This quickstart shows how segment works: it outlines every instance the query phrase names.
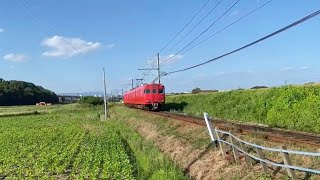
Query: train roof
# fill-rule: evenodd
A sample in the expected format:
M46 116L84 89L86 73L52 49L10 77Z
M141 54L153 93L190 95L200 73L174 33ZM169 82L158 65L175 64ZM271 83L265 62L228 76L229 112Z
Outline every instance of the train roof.
M147 86L163 86L164 88L164 85L163 84L155 83L143 83L145 84L141 84L141 85L127 91L126 92L126 93L132 90Z

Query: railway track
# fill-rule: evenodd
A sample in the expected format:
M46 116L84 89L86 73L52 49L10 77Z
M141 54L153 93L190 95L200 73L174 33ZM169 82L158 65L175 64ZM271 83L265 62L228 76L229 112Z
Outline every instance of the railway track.
M236 131L238 133L246 135L247 134L259 134L263 138L277 142L286 143L290 142L291 144L300 145L304 145L316 147L320 147L320 136L308 133L293 131L267 127L258 125L252 125L244 124L218 119L212 119L212 123L214 124L214 127L218 127L219 129ZM202 126L206 126L205 122L203 118L184 115L166 112L158 112L146 111L149 113L156 115L174 119L186 122L197 124Z

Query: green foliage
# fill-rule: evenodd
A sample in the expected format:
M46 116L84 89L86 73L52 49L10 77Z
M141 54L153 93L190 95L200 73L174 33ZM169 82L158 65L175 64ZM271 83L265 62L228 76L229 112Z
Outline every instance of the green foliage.
M87 97L82 97L79 102L80 104L87 105L94 105L94 106L98 105L102 105L104 102L100 97L86 96Z
M80 106L76 104L71 105L65 105L40 107L36 106L27 106L10 108L6 107L4 108L0 107L0 113L17 113L23 111L28 111L33 112L40 109L47 109L48 113L38 115L34 115L10 117L0 117L0 178L11 179L148 179L162 169L166 172L163 176L159 175L155 177L163 177L162 179L168 179L164 177L180 177L183 176L181 172L173 168L173 163L164 157L159 150L149 143L144 140L134 131L119 120L100 121L99 115L103 109L99 106ZM173 176L168 176L170 172Z
M137 133L127 125L120 121L116 122L113 122L111 127L114 129L119 129L123 138L124 143L122 144L127 144L127 154L132 154L130 159L136 169L135 177L138 179L166 180L169 179L189 179L183 175L182 171L174 165L174 164L170 159L160 152L160 150L154 147L153 143L149 142L144 139Z
M33 105L37 103L37 102L58 103L58 98L56 94L40 86L37 86L33 84L28 82L18 81L6 81L2 79L0 79L0 106L22 105Z
M104 122L99 121L99 118L92 119L99 110L92 108L79 108L79 106L65 106L67 107L51 113L38 116L25 116L1 118L0 125L1 132L0 137L0 176L10 179L67 179L66 177L73 179L134 179L133 174L133 167L126 152L125 146L121 141L121 137L118 131L107 127Z
M167 96L166 101L170 106L171 111L180 109L181 111L192 115L201 116L203 112L207 112L213 117L250 122L254 122L269 125L273 127L277 127L320 133L320 86L316 85L310 86L287 86L276 88L253 90L232 91L216 93L191 95ZM172 105L177 105L177 109L173 108ZM184 104L183 108L178 104Z

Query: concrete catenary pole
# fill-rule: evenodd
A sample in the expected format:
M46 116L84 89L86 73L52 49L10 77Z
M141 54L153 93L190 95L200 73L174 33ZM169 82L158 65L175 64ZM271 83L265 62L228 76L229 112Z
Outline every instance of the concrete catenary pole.
M160 60L159 53L157 53L157 63L158 77L158 82L160 85Z
M133 85L134 81L133 83L134 80L132 78L131 82L132 88L133 90Z
M123 88L121 89L122 91L122 97L123 99L124 92Z
M103 78L104 92L104 108L105 114L104 118L106 121L108 112L107 105L106 93L106 89L105 74L105 69L103 66Z

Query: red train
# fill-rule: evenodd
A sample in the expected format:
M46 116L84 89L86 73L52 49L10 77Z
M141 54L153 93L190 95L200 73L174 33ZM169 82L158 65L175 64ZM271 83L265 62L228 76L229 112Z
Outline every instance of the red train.
M125 93L124 92L123 101L124 105L131 107L134 107L144 109L146 108L150 110L159 110L161 107L165 102L165 89L164 85L160 84L152 83L154 84L144 84L140 86L130 90Z

